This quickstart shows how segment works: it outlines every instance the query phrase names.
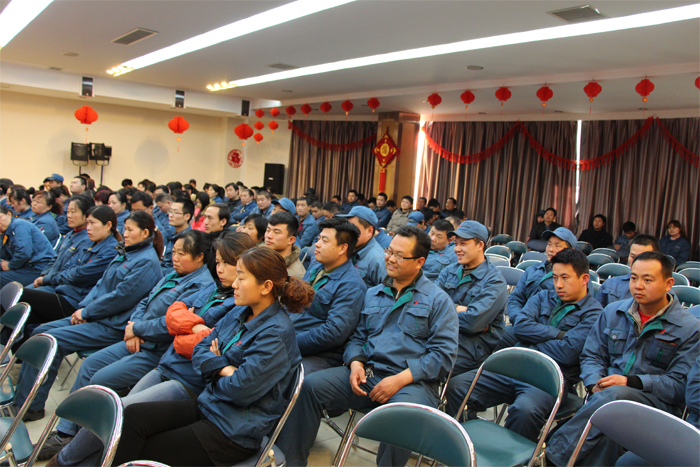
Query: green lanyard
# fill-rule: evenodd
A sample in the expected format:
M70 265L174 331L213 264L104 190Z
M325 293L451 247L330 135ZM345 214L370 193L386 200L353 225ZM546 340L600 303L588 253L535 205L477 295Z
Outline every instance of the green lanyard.
M396 301L394 305L392 307L390 311L390 313L404 305L412 300L414 288L412 286L411 288L407 289Z
M310 277L310 282L314 290L317 291L327 283L329 279L327 273L327 272L320 278L315 282L316 278L323 268L319 268L312 273Z
M156 292L151 295L148 300L148 304L162 291L166 289L171 289L175 287L177 283L174 279L178 274L174 272L165 277L167 279L156 291Z
M636 342L639 343L641 338L647 331L652 330L663 330L663 325L658 319L654 321L644 328L644 329L640 334ZM627 361L623 371L622 375L625 376L629 373L633 366L636 361L636 344L635 348ZM632 318L627 315L629 320Z
M474 276L470 273L462 277L458 284L458 287L462 285L463 284L472 282L474 280Z
M225 301L222 299L213 300L214 298L217 294L218 290L215 288L209 298L207 302L201 309L201 310L196 314L201 317L208 309L217 304L223 303Z
M560 299L557 299L558 304L553 311L552 315L550 319L549 325L556 328L562 319L570 312L577 308L577 304L565 304L561 303Z
M538 284L538 285L545 281L546 280L552 277L553 273L551 270L550 272L546 273L541 279Z
M224 355L229 348L235 343L233 342L239 341L244 331L243 323L241 320L240 326L241 326L239 331L227 345L221 351L221 355Z

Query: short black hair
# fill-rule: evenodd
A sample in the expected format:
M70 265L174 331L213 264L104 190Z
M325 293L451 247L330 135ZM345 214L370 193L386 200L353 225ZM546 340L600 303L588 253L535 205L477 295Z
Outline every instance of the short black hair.
M598 214L594 216L593 220L596 220L594 219L598 218L602 219L605 225L607 225L607 217L602 214Z
M415 257L422 257L427 259L430 251L431 243L430 237L424 230L412 225L406 225L401 227L396 231L395 236L399 236L411 239L415 239L415 245L412 254Z
M308 205L311 204L307 201L309 200L305 197L301 197L297 199L296 200L295 204L299 202L300 201L302 201Z
M633 264L639 261L649 261L653 260L659 262L661 266L662 272L664 279L672 277L674 266L674 262L665 254L658 251L647 251L635 257Z
M388 200L385 205L387 207L396 207L396 202L393 200Z
M265 190L261 190L257 191L256 197L262 195L266 198L269 199L271 199L271 195L269 191Z
M178 203L182 204L183 208L183 214L189 214L190 216L190 220L192 219L194 215L195 207L194 203L191 199L183 197L182 197L175 199L174 203Z
M75 179L79 179L82 186L87 186L87 182L85 178L79 175L78 175L73 178Z
M91 208L95 206L94 200L90 197L81 195L74 195L66 200L65 204L66 210L67 210L71 202L75 202L75 206L81 211L85 217Z
M585 254L581 251L575 248L566 248L557 253L550 261L551 264L570 264L576 273L579 278L584 274L588 274L590 267L589 262Z
M357 190L352 189L347 192L348 194L352 193L355 194L356 197L358 194Z
M381 196L386 200L384 201L388 200L388 196L383 192L379 192L381 193L378 193L376 197L377 197L377 198Z
M322 210L325 210L333 214L337 213L340 209L340 207L337 203L330 201L332 202L328 202L323 205Z
M637 230L636 226L633 222L629 221L628 221L624 223L622 227L623 232L627 233L628 232L633 232Z
M414 201L412 197L408 195L406 195L402 197L402 201L404 199L408 200L412 205Z
M124 188L128 187L133 185L133 181L132 180L127 178L128 179L123 179L121 183L121 186Z
M163 192L165 193L160 193L155 197L155 201L156 203L163 202L173 202L173 198L170 194Z
M219 220L224 219L228 220L224 228L228 228L231 214L230 210L227 204L223 203L212 203L207 207L215 207L219 209L218 214Z
M452 200L453 201L455 205L457 205L457 201L454 197L450 197L446 200L450 201L448 200Z
M288 236L292 236L296 237L298 235L299 223L296 217L292 214L288 212L278 212L272 215L271 215L268 221L268 225L273 226L284 224L287 226Z
M427 206L431 208L435 207L440 208L441 205L440 205L439 201L435 198L431 198L428 203Z
M546 214L547 211L551 211L553 212L555 217L557 216L557 210L552 207L548 207L545 211Z
M263 214L259 213L255 213L247 216L243 222L245 224L251 221L254 223L257 232L258 242L263 241L264 237L268 224L268 220Z
M433 218L434 217L439 216L441 215L437 212L427 207L422 207L419 211L423 216L426 223L430 222Z
M236 192L237 191L240 189L236 183L231 182L227 184L226 183L225 188L228 188L230 186L234 188Z
M444 219L440 219L435 221L432 225L432 227L439 231L444 232L449 232L454 230L454 227L452 223Z
M208 262L212 254L210 237L205 232L193 229L187 229L174 237L174 242L179 239L183 239L183 250L193 258L195 258L201 254L203 255L204 262L205 266Z
M418 200L422 200L426 202L427 204L427 198L422 196L418 198Z
M653 251L660 251L660 246L657 238L651 235L645 234L639 234L632 238L630 243L630 247L633 245L647 246L651 246Z
M347 257L350 258L354 253L360 233L358 228L344 218L333 217L320 222L318 225L320 231L327 228L336 230L335 238L337 245L348 244Z
M153 206L153 200L152 196L148 193L144 191L138 191L133 194L130 202L133 206L133 204L140 201L146 208Z
M160 189L165 193L170 194L170 190L168 186L164 185L158 185L157 187L156 185L156 190L159 189Z
M377 200L376 197L370 197L367 201L368 204L376 204Z
M323 206L320 201L316 200L315 200L311 203L310 207L319 209L323 209Z

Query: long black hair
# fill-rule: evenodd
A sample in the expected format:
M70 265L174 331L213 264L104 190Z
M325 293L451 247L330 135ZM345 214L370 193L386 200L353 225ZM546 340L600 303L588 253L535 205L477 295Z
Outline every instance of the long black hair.
M130 213L124 221L130 220L136 224L138 228L149 231L149 238L151 238L154 249L155 249L159 259L161 258L164 251L163 245L164 245L162 234L156 227L154 219L151 215L144 211L136 211Z

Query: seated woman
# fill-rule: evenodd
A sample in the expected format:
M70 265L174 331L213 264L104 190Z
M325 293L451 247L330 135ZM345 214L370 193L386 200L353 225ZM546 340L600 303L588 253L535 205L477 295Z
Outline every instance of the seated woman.
M56 199L57 204L60 204L63 208L63 214L56 216L55 220L58 226L59 232L61 235L65 235L69 233L71 229L67 224L65 208L67 206L67 202L71 195L68 189L65 185L60 185L62 186L51 188L49 191L53 194Z
M51 192L45 191L40 191L34 197L31 204L31 208L35 215L31 220L47 238L52 246L55 245L60 236L57 223L54 216L62 215L62 206L56 202L56 198Z
M8 197L12 208L16 216L23 219L29 220L35 216L35 214L31 209L31 197L25 188L20 186L14 186L12 193Z
M95 204L98 205L109 205L109 198L111 195L112 191L108 189L100 188L96 193L94 197Z
M252 214L246 217L243 223L239 225L236 229L237 232L242 232L248 234L254 242L256 242L257 246L264 246L264 236L267 229L268 219L258 212L257 214Z
M123 341L124 328L132 310L148 293L161 277L158 254L162 249L162 239L159 232L155 231L153 219L147 213L134 213L125 223L124 243L118 246L118 256L113 259L97 284L78 305L78 309L68 317L44 324L35 329L33 334L46 333L53 335L58 343L58 351L47 376L24 419L36 420L44 417L44 406L61 362L64 357L78 351L101 349L113 343ZM27 398L38 371L32 366L23 364L18 381L14 402L21 406ZM110 211L113 220L115 215L107 206L99 206L90 213L89 220L94 220L96 211ZM106 223L114 236L113 226L110 220ZM41 293L38 291L25 290L24 295L28 292Z
M194 369L191 362L191 356L195 345L210 333L212 329L235 305L232 285L236 278L236 264L241 254L256 246L246 234L230 232L215 242L217 269L217 273L221 286L217 287L213 283L182 301L175 301L167 310L166 321L170 334L175 336L175 340L162 357L157 367L142 378L122 401L124 406L135 403L196 398L204 389L206 382ZM60 466L77 465L89 465L99 460L103 446L99 439L88 430L79 430L79 426L62 419L38 456L40 460L46 460L59 453L55 461Z
M660 251L674 258L676 266L683 264L689 260L691 251L691 246L684 233L681 223L677 220L671 220L667 225L667 230L668 234L662 237L659 241Z
M13 217L11 212L6 206L0 206L0 288L15 280L25 286L32 283L50 263L55 256L53 247L48 240L38 228L28 220Z
M109 207L113 209L117 217L117 230L120 234L124 234L124 223L129 214L128 203L129 202L127 196L124 192L113 192L109 195L108 202Z
M210 204L219 203L223 203L224 201L225 192L223 188L215 184L210 184L205 190L208 195L210 199Z
M210 203L210 199L208 194L204 191L197 193L195 203L195 207L194 216L191 222L191 228L200 231L204 231L204 219L205 221L204 213L206 209Z
M87 235L90 242L71 254L63 250L63 258L70 256L59 271L55 271L46 282L44 276L37 278L34 283L43 285L36 288L28 288L23 291L21 301L28 303L32 310L27 322L29 329L34 329L37 325L71 316L80 306L81 302L102 277L105 271L117 254L116 248L122 238L116 230L116 215L108 206L94 206L87 212Z
M263 437L269 434L284 411L288 402L284 396L295 382L295 373L301 361L293 326L287 312L299 313L312 302L313 290L309 285L288 275L283 257L269 248L255 248L242 254L237 265L237 277L233 285L237 307L225 316L212 332L195 347L192 361L195 368L208 383L197 399L132 404L126 408L121 439L113 462L117 464L143 458L165 463L172 466L192 466L231 465L247 459L260 447Z

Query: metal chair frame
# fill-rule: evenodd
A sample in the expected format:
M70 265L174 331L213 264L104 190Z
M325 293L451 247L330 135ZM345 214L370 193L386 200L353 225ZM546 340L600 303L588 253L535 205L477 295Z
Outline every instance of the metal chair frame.
M546 260L546 254L541 252L532 251L528 251L522 255L521 254L520 263L531 259L536 260L539 262Z
M510 266L510 260L507 258L501 255L492 254L488 253L489 254L485 254L485 256L489 261L492 264L497 266L500 265L506 266Z
M694 294L698 297L696 302L692 302L684 301L679 297L679 299L683 305L684 308L689 308L696 305L700 305L700 288L690 286L678 285L674 285L670 290L676 294L685 292ZM685 306L686 302L690 304L689 306Z
M512 251L507 246L503 245L495 245L486 249L484 253L487 255L494 255L501 256L505 258L510 261L512 257Z
M8 340L0 353L0 362L4 362L11 351L12 347L23 334L24 327L31 311L31 307L26 303L18 303L7 310L0 318L0 331L6 327L12 328L12 332L9 337ZM0 406L0 415L5 416L11 416L9 408L12 402Z
M676 273L684 277L685 277L688 282L689 283L685 285L690 285L693 283L700 283L700 268L683 268L680 272Z
M604 264L599 267L596 272L599 277L599 282L606 280L611 277L615 277L631 273L630 272L630 267L626 265L618 263L607 263L609 264ZM621 271L625 271L624 274L620 274Z
M13 306L17 304L23 293L23 286L19 282L14 281L10 282L0 289L0 304L5 311L9 310Z

